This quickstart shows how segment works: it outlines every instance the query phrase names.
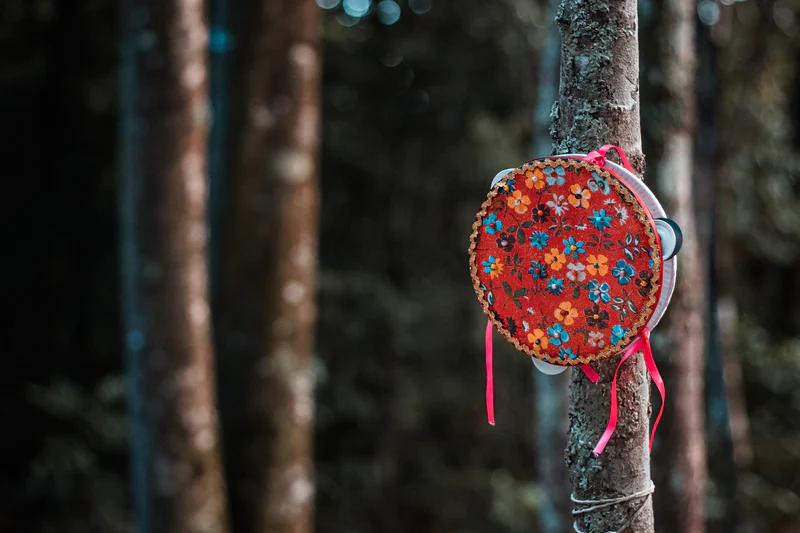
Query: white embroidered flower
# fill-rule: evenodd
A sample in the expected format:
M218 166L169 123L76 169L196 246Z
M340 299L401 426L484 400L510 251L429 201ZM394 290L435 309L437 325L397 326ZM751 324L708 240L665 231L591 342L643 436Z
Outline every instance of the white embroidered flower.
M576 228L577 230L581 230L582 231L587 229L587 225L585 224L579 224L581 225L577 225Z
M569 263L567 267L569 270L566 277L573 281L582 281L586 279L585 265L578 263Z
M534 313L534 311L532 307L528 307L530 308L526 308L528 309L526 310L528 314L533 315Z
M606 342L602 340L604 336L604 334L600 332L591 331L593 332L589 332L589 339L588 341L591 346L603 347Z
M613 205L616 203L614 199L612 198L607 198L604 202L605 205Z
M522 320L522 324L524 332L528 332L530 327L528 323L529 322L523 321Z
M616 208L615 206L616 214L616 218L620 221L620 225L624 225L628 218L628 214L627 209L625 206L617 206Z
M547 204L553 211L557 215L562 215L569 209L564 199L564 196L562 195L553 194L553 200L547 202Z

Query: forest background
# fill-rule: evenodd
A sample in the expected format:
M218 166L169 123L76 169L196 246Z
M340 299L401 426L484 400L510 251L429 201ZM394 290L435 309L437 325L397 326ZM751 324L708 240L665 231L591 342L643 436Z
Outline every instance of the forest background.
M505 345L496 347L498 426L486 425L483 400L482 316L468 280L466 247L473 217L495 172L550 152L550 113L559 83L547 42L558 36L552 6L543 0L411 0L405 1L319 0L322 53L318 314L313 369L315 397L315 529L320 532L549 531L543 519L549 501L567 501L558 484L544 483L536 457L562 455L559 437L538 429L542 407L565 401L550 383L546 398L528 359ZM120 37L118 5L109 0L3 0L0 10L0 143L7 191L4 213L9 236L3 267L3 293L11 309L4 328L0 406L6 434L0 456L0 531L126 533L132 524L120 289L119 183ZM696 122L694 203L702 261L705 316L704 411L709 475L703 504L708 531L797 532L800 515L800 156L800 2L793 0L703 0L696 5ZM213 79L240 61L238 33L253 5L229 0L209 2L212 128L209 139L210 221L221 212L226 166L241 147L226 134L231 106L243 98L244 86ZM672 109L664 101L666 75L660 63L661 1L639 1L642 134L644 155L660 153ZM653 469L657 487L669 485L670 479L668 398L665 424L655 444ZM210 271L212 300L221 257L212 232ZM669 515L675 500L655 497L656 517ZM645 179L659 191L657 161L648 161ZM653 341L656 356L665 342L656 331Z

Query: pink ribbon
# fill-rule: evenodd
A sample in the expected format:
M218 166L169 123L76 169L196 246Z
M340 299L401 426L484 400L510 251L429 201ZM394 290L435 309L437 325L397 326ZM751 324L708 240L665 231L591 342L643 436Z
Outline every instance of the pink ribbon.
M493 364L492 331L493 327L490 319L487 323L485 338L486 366L486 403L488 420L488 424L495 425L494 408Z
M611 403L609 421L606 429L593 451L593 455L596 457L602 453L614 432L617 424L618 415L617 396L617 376L622 364L626 361L628 357L634 354L639 350L643 351L645 362L649 372L659 391L662 398L662 405L653 427L650 438L650 450L652 450L652 446L657 427L659 423L663 413L665 398L665 387L661 376L655 364L650 346L650 331L645 327L641 336L636 339L628 348L624 353L615 372L612 383L611 396Z
M584 159L585 160L600 166L604 166L607 152L611 149L615 149L619 155L624 168L635 174L635 172L631 166L624 151L619 146L607 144L603 146L599 149L588 154Z

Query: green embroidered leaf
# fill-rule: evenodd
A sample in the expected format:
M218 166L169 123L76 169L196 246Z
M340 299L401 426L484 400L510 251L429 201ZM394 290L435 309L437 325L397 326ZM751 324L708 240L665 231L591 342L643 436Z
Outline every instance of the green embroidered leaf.
M572 296L575 300L576 299L580 296L580 287L578 287L576 286L573 291L572 294Z
M519 288L514 291L513 296L516 298L525 297L528 291L524 288Z
M512 291L511 287L507 282L503 281L502 283L502 287L504 291L507 295L512 296Z
M612 304L610 305L611 309L612 309L616 311L620 311L621 309L620 305Z
M627 305L631 312L635 314L638 314L638 309L634 302L630 300L628 300Z
M518 228L517 231L517 239L519 243L522 243L526 240L524 232L521 228Z
M624 247L623 252L624 254L627 259L632 262L634 261L634 257L632 252L629 249L625 248Z
M625 237L625 243L626 245L630 245L631 244L633 240L633 235L629 232L628 231Z
M515 299L513 301L516 306L520 309L522 309L522 304L519 300Z
M533 227L533 222L531 221L526 221L521 224L521 227L525 228L529 228Z
M613 298L612 296L612 301L618 304L622 304L624 302L623 298L618 296L614 296Z
M517 230L517 226L512 226L507 228L506 229L508 233L513 233Z

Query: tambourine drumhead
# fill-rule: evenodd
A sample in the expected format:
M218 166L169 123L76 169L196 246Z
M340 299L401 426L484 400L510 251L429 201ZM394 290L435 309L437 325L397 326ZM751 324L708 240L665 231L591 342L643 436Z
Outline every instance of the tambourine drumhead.
M476 218L471 238L470 264L473 283L482 306L497 330L519 349L543 361L560 365L573 365L601 360L621 352L640 332L645 325L652 326L657 311L663 314L659 300L664 279L664 269L659 241L648 202L633 187L643 186L639 180L620 178L618 167L609 162L603 167L572 157L559 156L532 161L510 172L493 187Z

